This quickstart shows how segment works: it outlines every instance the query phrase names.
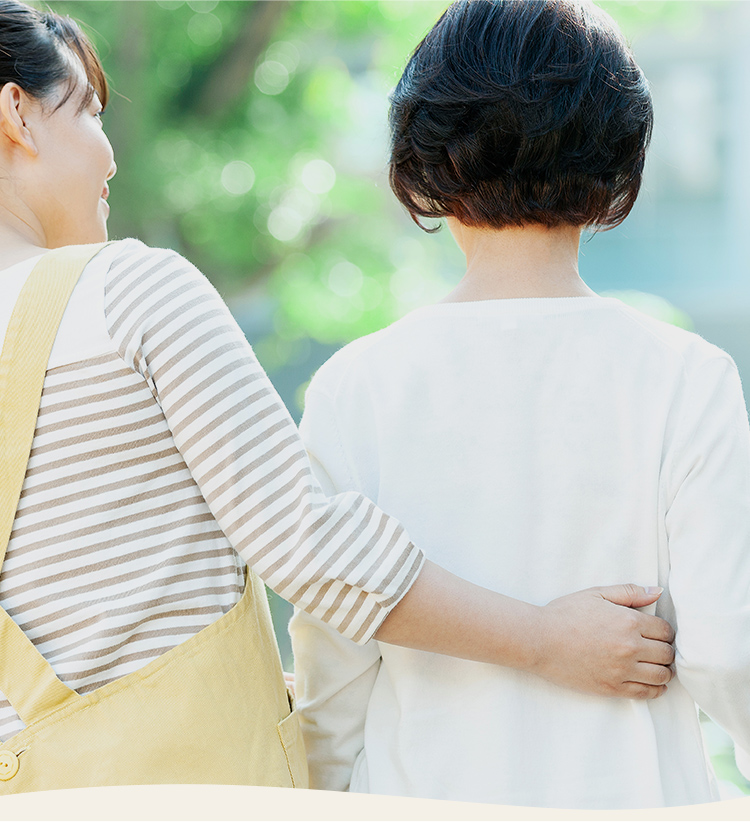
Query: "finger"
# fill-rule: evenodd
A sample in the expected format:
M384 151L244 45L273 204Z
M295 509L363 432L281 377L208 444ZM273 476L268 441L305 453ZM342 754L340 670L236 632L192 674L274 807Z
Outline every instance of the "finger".
M638 652L638 661L646 663L669 666L674 662L675 654L673 646L665 642L647 639L645 639Z
M296 698L295 680L295 675L292 673L284 672L284 678L286 687L289 692Z
M641 700L655 699L663 695L667 690L667 685L650 685L632 682L625 682L616 694L625 698Z
M661 587L654 587L646 588L633 584L621 584L623 585L601 586L593 589L604 598L615 604L633 608L642 607L654 603L659 597L663 590Z
M670 666L647 663L637 663L634 667L633 671L630 675L633 682L649 685L665 685L675 676Z
M641 630L641 635L647 638L664 642L670 643L674 642L675 636L674 630L670 624L661 618L647 614L639 613L639 626Z

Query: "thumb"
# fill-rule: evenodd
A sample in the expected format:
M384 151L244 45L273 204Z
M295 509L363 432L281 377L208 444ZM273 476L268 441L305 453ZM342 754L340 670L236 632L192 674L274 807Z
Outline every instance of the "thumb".
M620 585L605 586L594 589L605 599L615 604L628 607L636 608L645 606L651 604L657 600L663 591L663 588L656 586L644 587L633 584L622 584Z

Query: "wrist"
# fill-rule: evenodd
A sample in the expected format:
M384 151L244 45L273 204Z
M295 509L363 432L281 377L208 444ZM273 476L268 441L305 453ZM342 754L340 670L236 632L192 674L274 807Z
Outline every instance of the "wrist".
M552 627L548 613L543 606L529 605L528 612L525 616L526 623L520 643L520 663L518 668L527 672L539 675L548 657L549 641L549 634Z
M487 660L494 664L531 673L537 673L543 668L543 664L548 655L548 642L546 636L550 629L548 616L543 607L512 599L504 598L502 613L498 613L492 623L501 626L501 636L493 659Z

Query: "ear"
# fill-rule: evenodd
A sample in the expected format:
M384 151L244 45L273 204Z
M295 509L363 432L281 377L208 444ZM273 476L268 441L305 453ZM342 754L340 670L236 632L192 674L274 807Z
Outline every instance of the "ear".
M9 82L0 87L0 137L14 146L21 149L31 156L37 156L38 150L30 129L31 113L39 110L39 103L14 82Z

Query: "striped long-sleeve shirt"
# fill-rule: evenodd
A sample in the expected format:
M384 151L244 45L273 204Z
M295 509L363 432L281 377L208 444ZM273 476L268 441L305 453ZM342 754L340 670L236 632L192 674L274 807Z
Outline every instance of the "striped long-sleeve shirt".
M296 427L220 297L199 271L178 254L129 240L111 244L86 267L67 308L50 358L28 469L0 581L0 601L68 686L84 693L135 670L217 619L237 602L242 590L245 561L279 594L356 641L365 642L414 581L424 558L400 527L365 498L351 492L328 499L314 482ZM0 312L0 332L4 333L13 303L35 259L0 272L6 297ZM6 739L24 726L0 693L0 738Z

